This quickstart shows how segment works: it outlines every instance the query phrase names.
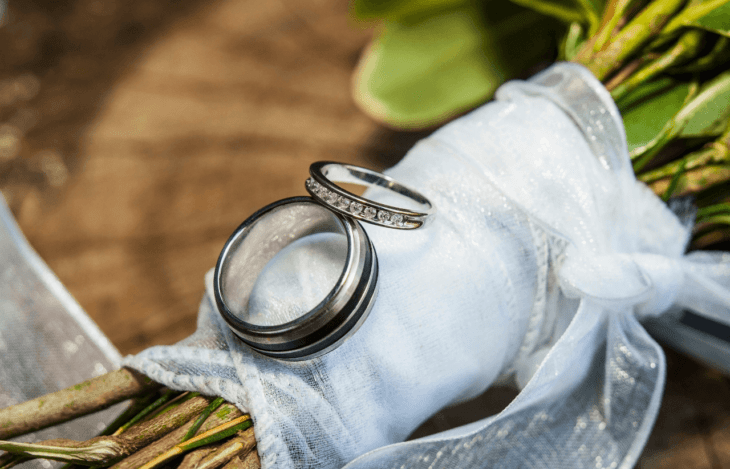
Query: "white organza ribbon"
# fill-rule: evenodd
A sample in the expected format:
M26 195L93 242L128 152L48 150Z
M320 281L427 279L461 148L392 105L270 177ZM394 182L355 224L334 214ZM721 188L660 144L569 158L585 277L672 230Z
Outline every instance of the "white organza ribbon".
M380 293L364 326L338 349L316 360L294 363L279 362L251 353L221 322L209 297L202 300L197 333L174 347L153 347L124 362L170 387L220 395L253 414L263 468L448 468L497 467L501 468L634 467L659 409L665 374L664 354L638 321L684 306L730 325L730 262L727 256L683 255L690 231L657 197L633 178L621 118L607 91L587 70L573 64L557 64L526 82L510 82L499 89L496 100L449 124L415 146L388 174L426 194L439 210L435 221L426 229L405 233L376 227L367 228L380 259ZM495 379L513 374L523 390L500 414L437 435L401 443L425 419L444 407L481 394ZM306 282L301 269L292 268L286 283ZM371 194L387 203L384 194Z
M28 243L16 223L4 198L0 194L0 408L8 407L73 385L117 368L122 358L118 351L69 293L50 269ZM82 441L91 438L111 422L124 410L125 404L118 404L106 410L16 438L17 441L31 442L64 438ZM25 462L20 466L24 469L44 469L52 466L47 461L39 459ZM2 1L0 1L0 17L2 13Z
M489 151L494 142L474 142L474 137L448 140L462 155L474 155L475 146L483 147L474 162L487 179L542 227L568 243L556 272L562 295L579 300L578 310L566 330L544 353L534 352L542 361L517 398L499 415L441 434L372 451L347 465L347 469L413 467L444 468L461 467L634 468L658 412L665 378L665 362L661 349L636 320L662 314L674 305L691 309L722 324L730 325L729 256L704 254L682 255L691 232L632 175L620 118L607 92L584 68L563 63L533 78L531 83L510 82L499 90L497 99L515 103L540 96L552 100L571 116L593 147L594 161L586 161L586 154L563 154L537 147L534 154L521 151L511 152L499 142L497 151ZM487 121L468 117L458 124L462 136L479 134L477 127L492 126L511 126L506 111ZM579 99L592 94L602 100L601 104ZM547 138L538 142L546 147L556 144ZM555 97L553 87L562 88Z

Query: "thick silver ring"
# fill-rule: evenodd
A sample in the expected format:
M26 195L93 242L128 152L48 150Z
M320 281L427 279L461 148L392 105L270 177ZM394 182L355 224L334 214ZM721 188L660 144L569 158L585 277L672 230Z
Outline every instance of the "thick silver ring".
M367 316L377 295L378 265L376 253L364 229L356 220L334 213L308 197L293 197L278 201L259 210L243 222L229 238L221 252L216 265L214 277L214 296L220 313L231 329L242 341L261 354L285 360L302 360L322 355L334 349L355 332ZM270 260L289 245L307 236L319 233L336 233L345 235L347 245L342 272L329 294L311 310L293 319L279 319L272 324L262 324L259 316L249 311L249 303L256 281ZM271 311L272 318L276 317L277 311Z
M425 196L383 174L364 168L348 164L326 161L314 162L310 167L310 177L306 182L305 187L312 197L338 213L380 226L406 230L420 228L432 220L436 209ZM334 182L348 183L367 186L375 186L385 188L408 199L413 204L417 206L419 211L414 211L407 209L378 203L356 195L338 186Z

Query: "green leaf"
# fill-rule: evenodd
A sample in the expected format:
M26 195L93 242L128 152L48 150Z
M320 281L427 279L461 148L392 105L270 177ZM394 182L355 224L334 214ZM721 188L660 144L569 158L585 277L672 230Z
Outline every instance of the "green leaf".
M569 61L576 57L581 47L586 39L585 32L579 23L573 22L569 27L560 47L560 60Z
M636 172L640 171L659 151L676 138L681 137L710 137L718 135L725 129L730 113L730 72L725 72L704 85L699 92L690 91L695 88L690 84L688 98L675 115L667 120L665 124L655 137L645 144L630 150L631 158L635 159L634 168ZM666 97L670 92L659 94L659 99ZM653 117L648 113L647 119Z
M730 60L730 38L723 36L717 36L714 44L712 48L709 52L684 66L675 69L672 73L693 73L706 71L720 68L724 64Z
M520 5L546 15L551 16L561 21L567 25L577 22L588 26L588 37L597 31L600 21L599 15L604 6L602 0L511 0Z
M511 0L515 3L524 7L529 8L544 15L551 16L567 24L576 23L588 23L589 21L586 14L571 0Z
M667 24L658 40L659 44L672 35L682 27L696 27L708 30L726 36L730 36L730 0L705 0L697 2L690 2L685 9L678 14Z
M507 2L499 3L495 0L487 16L470 4L442 11L436 15L412 16L398 20L386 21L383 29L366 50L355 73L353 93L355 100L364 111L375 119L397 128L420 129L434 126L487 100L501 83L519 73L543 54L553 50L554 23L530 11Z
M682 82L674 83L669 79L664 79L649 83L641 86L622 99L619 105L621 110L626 131L629 152L646 145L656 137L681 108L690 90L690 84Z
M698 222L702 221L706 218L715 215L722 214L726 215L730 215L730 204L726 203L721 203L709 206L700 208L697 212L697 220Z
M706 30L718 33L724 36L730 37L730 1L711 11L707 14L699 18L692 23L693 25Z
M467 3L470 0L356 0L351 3L350 13L357 19L363 20L382 19L388 19L392 20L414 15L437 11Z
M684 123L680 137L706 137L719 135L726 128L727 122L730 117L730 72L725 72L703 86L698 95L691 100L683 109L678 118Z

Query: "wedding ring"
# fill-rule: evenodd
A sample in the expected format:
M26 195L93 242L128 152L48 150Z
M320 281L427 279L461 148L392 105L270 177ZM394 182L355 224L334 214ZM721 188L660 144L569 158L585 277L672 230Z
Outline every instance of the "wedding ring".
M341 214L376 225L405 230L420 228L433 219L435 209L429 200L423 195L383 174L364 168L348 164L325 161L313 163L310 167L310 177L306 182L305 187L312 197L329 208ZM407 199L411 205L415 205L418 211L382 204L356 195L338 186L333 182L348 183L366 186L384 188Z
M294 197L278 201L259 210L241 224L229 238L220 254L214 273L214 296L220 313L230 328L242 341L261 354L285 360L302 360L322 355L336 348L355 332L367 316L377 295L378 263L376 253L365 231L357 221L329 210L309 197ZM288 268L283 273L298 276L314 275L315 284L330 291L315 307L294 313L285 308L253 308L255 293L264 279L262 272L283 255L287 255L306 241L308 236L329 236L342 245L334 256L342 265L342 270L332 287L319 283L320 277L314 272ZM303 264L313 271L322 258L315 255ZM276 296L284 293L271 286Z

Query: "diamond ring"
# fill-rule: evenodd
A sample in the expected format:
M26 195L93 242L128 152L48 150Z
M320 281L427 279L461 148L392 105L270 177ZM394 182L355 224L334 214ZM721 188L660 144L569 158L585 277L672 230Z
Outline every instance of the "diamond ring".
M313 198L338 213L380 226L406 230L420 228L433 219L435 208L425 196L381 173L353 165L327 161L314 162L310 167L310 177L304 185ZM383 188L406 199L409 204L417 207L416 211L383 204L358 196L338 186L333 182L348 183L364 186Z
M378 263L375 251L366 232L357 221L334 212L308 197L292 197L271 204L256 212L239 226L224 245L215 268L213 284L215 300L220 313L230 328L242 341L261 354L285 360L301 360L316 357L334 350L356 331L368 315L377 295ZM287 294L292 301L288 304L281 301ZM306 269L295 268L306 264Z

